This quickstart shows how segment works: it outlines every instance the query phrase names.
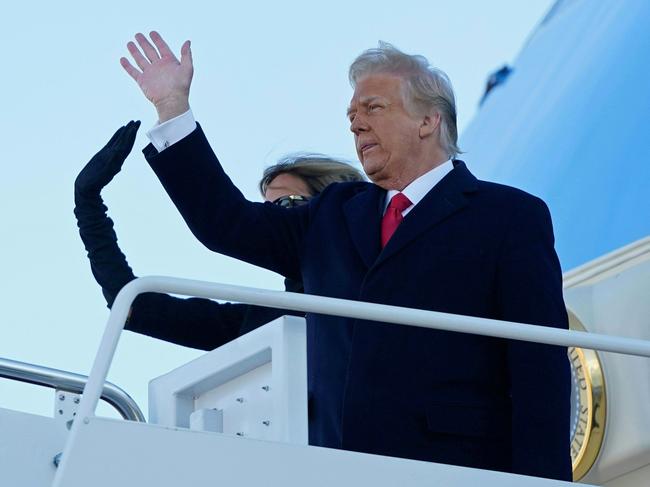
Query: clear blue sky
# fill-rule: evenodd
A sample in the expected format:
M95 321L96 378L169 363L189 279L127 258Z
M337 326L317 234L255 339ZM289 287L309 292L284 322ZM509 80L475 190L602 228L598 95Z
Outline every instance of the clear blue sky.
M135 32L157 29L177 52L183 40L191 38L196 69L190 104L230 175L249 198L257 199L256 184L261 171L282 155L297 150L319 151L357 161L344 112L352 92L347 81L347 66L358 53L384 39L406 52L422 54L449 74L457 94L460 131L475 113L488 73L515 58L527 37L554 1L540 0L370 2L366 1L223 3L194 2L115 2L12 2L3 7L0 36L5 51L0 88L3 98L0 131L2 139L2 175L0 179L1 265L0 356L88 374L109 312L92 277L72 214L73 181L80 169L120 125L133 118L144 122L132 155L105 195L123 249L137 275L168 275L280 289L282 279L270 273L208 252L189 233L139 152L148 143L144 133L155 121L155 112L117 62ZM129 391L146 412L147 381L196 356L197 352L125 332L108 378ZM0 382L0 405L50 415L53 407L52 392Z

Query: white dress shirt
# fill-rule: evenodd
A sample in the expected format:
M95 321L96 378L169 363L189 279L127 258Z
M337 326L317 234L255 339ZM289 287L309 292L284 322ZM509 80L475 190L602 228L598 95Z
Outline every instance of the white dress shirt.
M159 122L146 134L154 147L160 152L191 134L196 129L196 122L191 109L184 113L161 124Z
M427 193L441 181L453 168L453 161L450 159L445 162L425 173L413 181L406 187L401 192L412 202L412 205L402 212L402 216L406 216L424 197ZM384 214L391 199L400 192L396 190L389 190L386 195L386 199L384 205Z

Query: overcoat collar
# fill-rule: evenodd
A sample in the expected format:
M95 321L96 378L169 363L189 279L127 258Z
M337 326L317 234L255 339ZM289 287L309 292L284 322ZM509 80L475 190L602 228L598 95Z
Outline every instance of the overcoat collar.
M406 216L384 249L380 249L380 228L386 191L373 184L349 200L344 206L344 214L352 240L363 261L369 268L378 265L401 250L405 246L427 230L463 208L469 204L465 194L478 190L477 179L473 176L462 161L454 160L454 169L441 180Z
M343 208L346 222L352 240L365 265L369 268L374 264L381 250L380 243L380 228L386 191L374 184L369 184L360 192L345 203Z

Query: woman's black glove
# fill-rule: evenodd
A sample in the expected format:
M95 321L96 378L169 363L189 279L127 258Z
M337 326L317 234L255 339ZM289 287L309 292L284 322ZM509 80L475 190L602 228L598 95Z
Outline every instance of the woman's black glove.
M106 213L107 209L100 195L101 191L121 169L124 161L132 150L140 121L131 121L116 132L105 146L89 161L76 178L74 187L75 205L74 212L82 241L88 254L92 272L97 282L101 287L109 308L111 307L116 296L123 286L136 278L117 244L117 238L113 228L113 223Z

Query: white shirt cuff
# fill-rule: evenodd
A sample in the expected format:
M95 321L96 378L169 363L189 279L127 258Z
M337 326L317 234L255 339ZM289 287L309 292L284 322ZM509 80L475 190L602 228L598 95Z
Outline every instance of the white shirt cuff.
M196 122L191 109L184 113L161 124L159 122L146 134L156 149L160 152L186 137L196 129Z

